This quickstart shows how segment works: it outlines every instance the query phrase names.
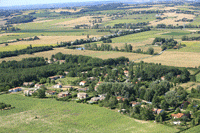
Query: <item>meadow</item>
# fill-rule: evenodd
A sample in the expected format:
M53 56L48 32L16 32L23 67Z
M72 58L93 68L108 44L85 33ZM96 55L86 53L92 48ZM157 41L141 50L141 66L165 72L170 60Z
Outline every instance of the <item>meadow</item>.
M196 75L196 81L199 82L200 82L200 73Z
M137 121L127 116L122 115L119 113L106 108L100 107L93 105L83 104L79 104L75 102L65 102L57 101L54 99L49 98L47 99L38 99L29 97L25 97L19 94L18 95L14 94L7 95L0 95L0 101L11 104L15 108L11 110L4 110L0 112L0 124L1 132L62 132L82 132L84 133L89 132L93 133L102 132L106 133L107 132L128 132L126 133L133 132L147 132L151 133L160 132L169 132L171 133L179 131L172 127L166 127L165 125L157 124L150 122L145 122L137 120Z

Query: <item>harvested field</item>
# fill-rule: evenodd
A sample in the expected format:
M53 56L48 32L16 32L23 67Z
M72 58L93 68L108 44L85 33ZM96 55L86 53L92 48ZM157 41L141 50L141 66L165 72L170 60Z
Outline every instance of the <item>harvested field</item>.
M163 65L171 66L184 67L199 67L200 65L200 55L199 53L191 52L181 52L169 51L165 51L162 55L156 56L149 58L145 59L141 59L145 62L160 63ZM141 61L140 59L139 61Z
M80 55L84 55L94 57L105 59L111 58L115 58L119 57L124 56L130 59L130 60L134 60L136 59L151 56L149 55L142 54L130 53L122 52L104 51L106 52L102 51L98 51L82 50L76 50L61 48L54 48L54 50L43 52L41 52L29 55L28 54L24 55L20 55L15 57L9 57L0 59L0 62L4 61L3 60L7 61L11 61L14 60L19 61L23 59L24 58L34 57L38 57L51 58L52 55L57 53L60 52L64 54Z
M62 42L75 41L76 39L80 40L81 39L87 39L87 35L83 36L37 36L41 39L40 40L28 41L22 41L11 43L8 44L11 45L30 45L30 44L34 45L49 44L57 44L58 41L58 43ZM99 37L99 35L91 35L90 38L95 37Z
M110 19L108 17L102 16L86 16L82 17L71 20L58 23L54 24L57 25L63 25L69 27L75 27L77 25L81 25L85 24L90 26L94 25L92 24L92 20L96 20L92 17L102 17L102 22L108 21ZM99 23L94 23L97 24L101 24Z
M161 18L166 17L167 17L166 19L159 21L160 20L155 20L150 22L151 24L149 25L156 26L158 24L163 24L170 25L170 24L175 26L175 25L179 24L177 25L182 25L190 23L191 22L186 22L178 21L180 22L175 22L175 20L179 20L185 18L190 19L194 19L195 16L190 14L184 14L170 13L163 13L165 14L159 17L163 17Z

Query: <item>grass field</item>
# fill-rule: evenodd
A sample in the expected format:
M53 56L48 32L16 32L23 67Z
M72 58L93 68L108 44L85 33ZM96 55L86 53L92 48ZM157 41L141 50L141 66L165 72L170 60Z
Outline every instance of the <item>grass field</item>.
M167 127L163 125L152 123L154 122L148 122L136 121L133 119L111 110L93 105L84 104L80 104L73 102L60 102L53 99L39 99L26 97L19 95L12 94L10 95L0 95L0 101L10 104L15 107L15 109L9 110L5 110L0 112L0 124L1 132L62 132L81 132L85 133L88 132L92 133L105 132L103 133L110 132L127 132L125 133L134 132L150 132L154 133L162 132L171 133L179 131L172 127Z
M178 36L182 36L190 34L190 32L172 32L168 33L165 33L161 35L167 35Z
M200 131L200 125L196 126L192 128L182 132L183 133L199 133Z
M200 62L199 53L191 52L183 52L169 51L165 51L162 55L151 57L153 58L143 59L144 62L161 63L163 65L173 66L182 67L198 67L200 66Z

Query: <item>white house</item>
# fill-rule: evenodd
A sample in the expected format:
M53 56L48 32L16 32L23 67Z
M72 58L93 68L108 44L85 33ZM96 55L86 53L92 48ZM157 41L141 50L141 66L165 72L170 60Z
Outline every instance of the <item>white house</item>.
M87 81L82 81L78 84L81 86L85 86L86 82Z

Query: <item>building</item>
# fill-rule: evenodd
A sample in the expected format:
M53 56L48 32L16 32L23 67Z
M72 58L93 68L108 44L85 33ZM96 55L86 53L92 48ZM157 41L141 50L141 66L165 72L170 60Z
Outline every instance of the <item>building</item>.
M137 105L141 105L141 103L139 102L133 101L129 103L133 106L131 107L133 107Z
M165 76L162 76L161 79L163 82L165 80Z
M155 114L159 114L165 111L162 109L158 109L154 108L153 111Z
M41 84L35 84L35 88L39 89L43 87L45 87L45 85Z
M56 91L48 90L44 93L47 95L52 95L56 94Z
M25 96L30 96L34 93L36 92L32 90L25 90L24 93Z
M87 92L85 91L89 90L89 88L80 88L76 89L80 92L81 91Z
M17 88L9 89L9 92L18 92L22 90L21 87L15 87Z
M62 88L62 85L61 84L57 84L52 87L54 88Z
M25 82L24 81L23 86L31 86L35 84L32 82Z
M59 98L66 97L70 95L71 95L67 90L66 92L62 92L58 94L58 96Z
M78 93L77 95L78 99L84 99L88 97L87 93Z
M125 70L124 73L125 76L128 77L129 71Z
M87 81L82 81L78 84L81 86L85 86L86 82Z
M182 118L183 116L187 116L183 113L179 113L177 114L171 114L171 115L174 119L178 118Z
M73 87L71 86L62 86L63 91L64 90L69 90L67 91L73 90Z
M93 97L93 99L92 97L90 101L95 102L100 101L105 99L105 97Z

